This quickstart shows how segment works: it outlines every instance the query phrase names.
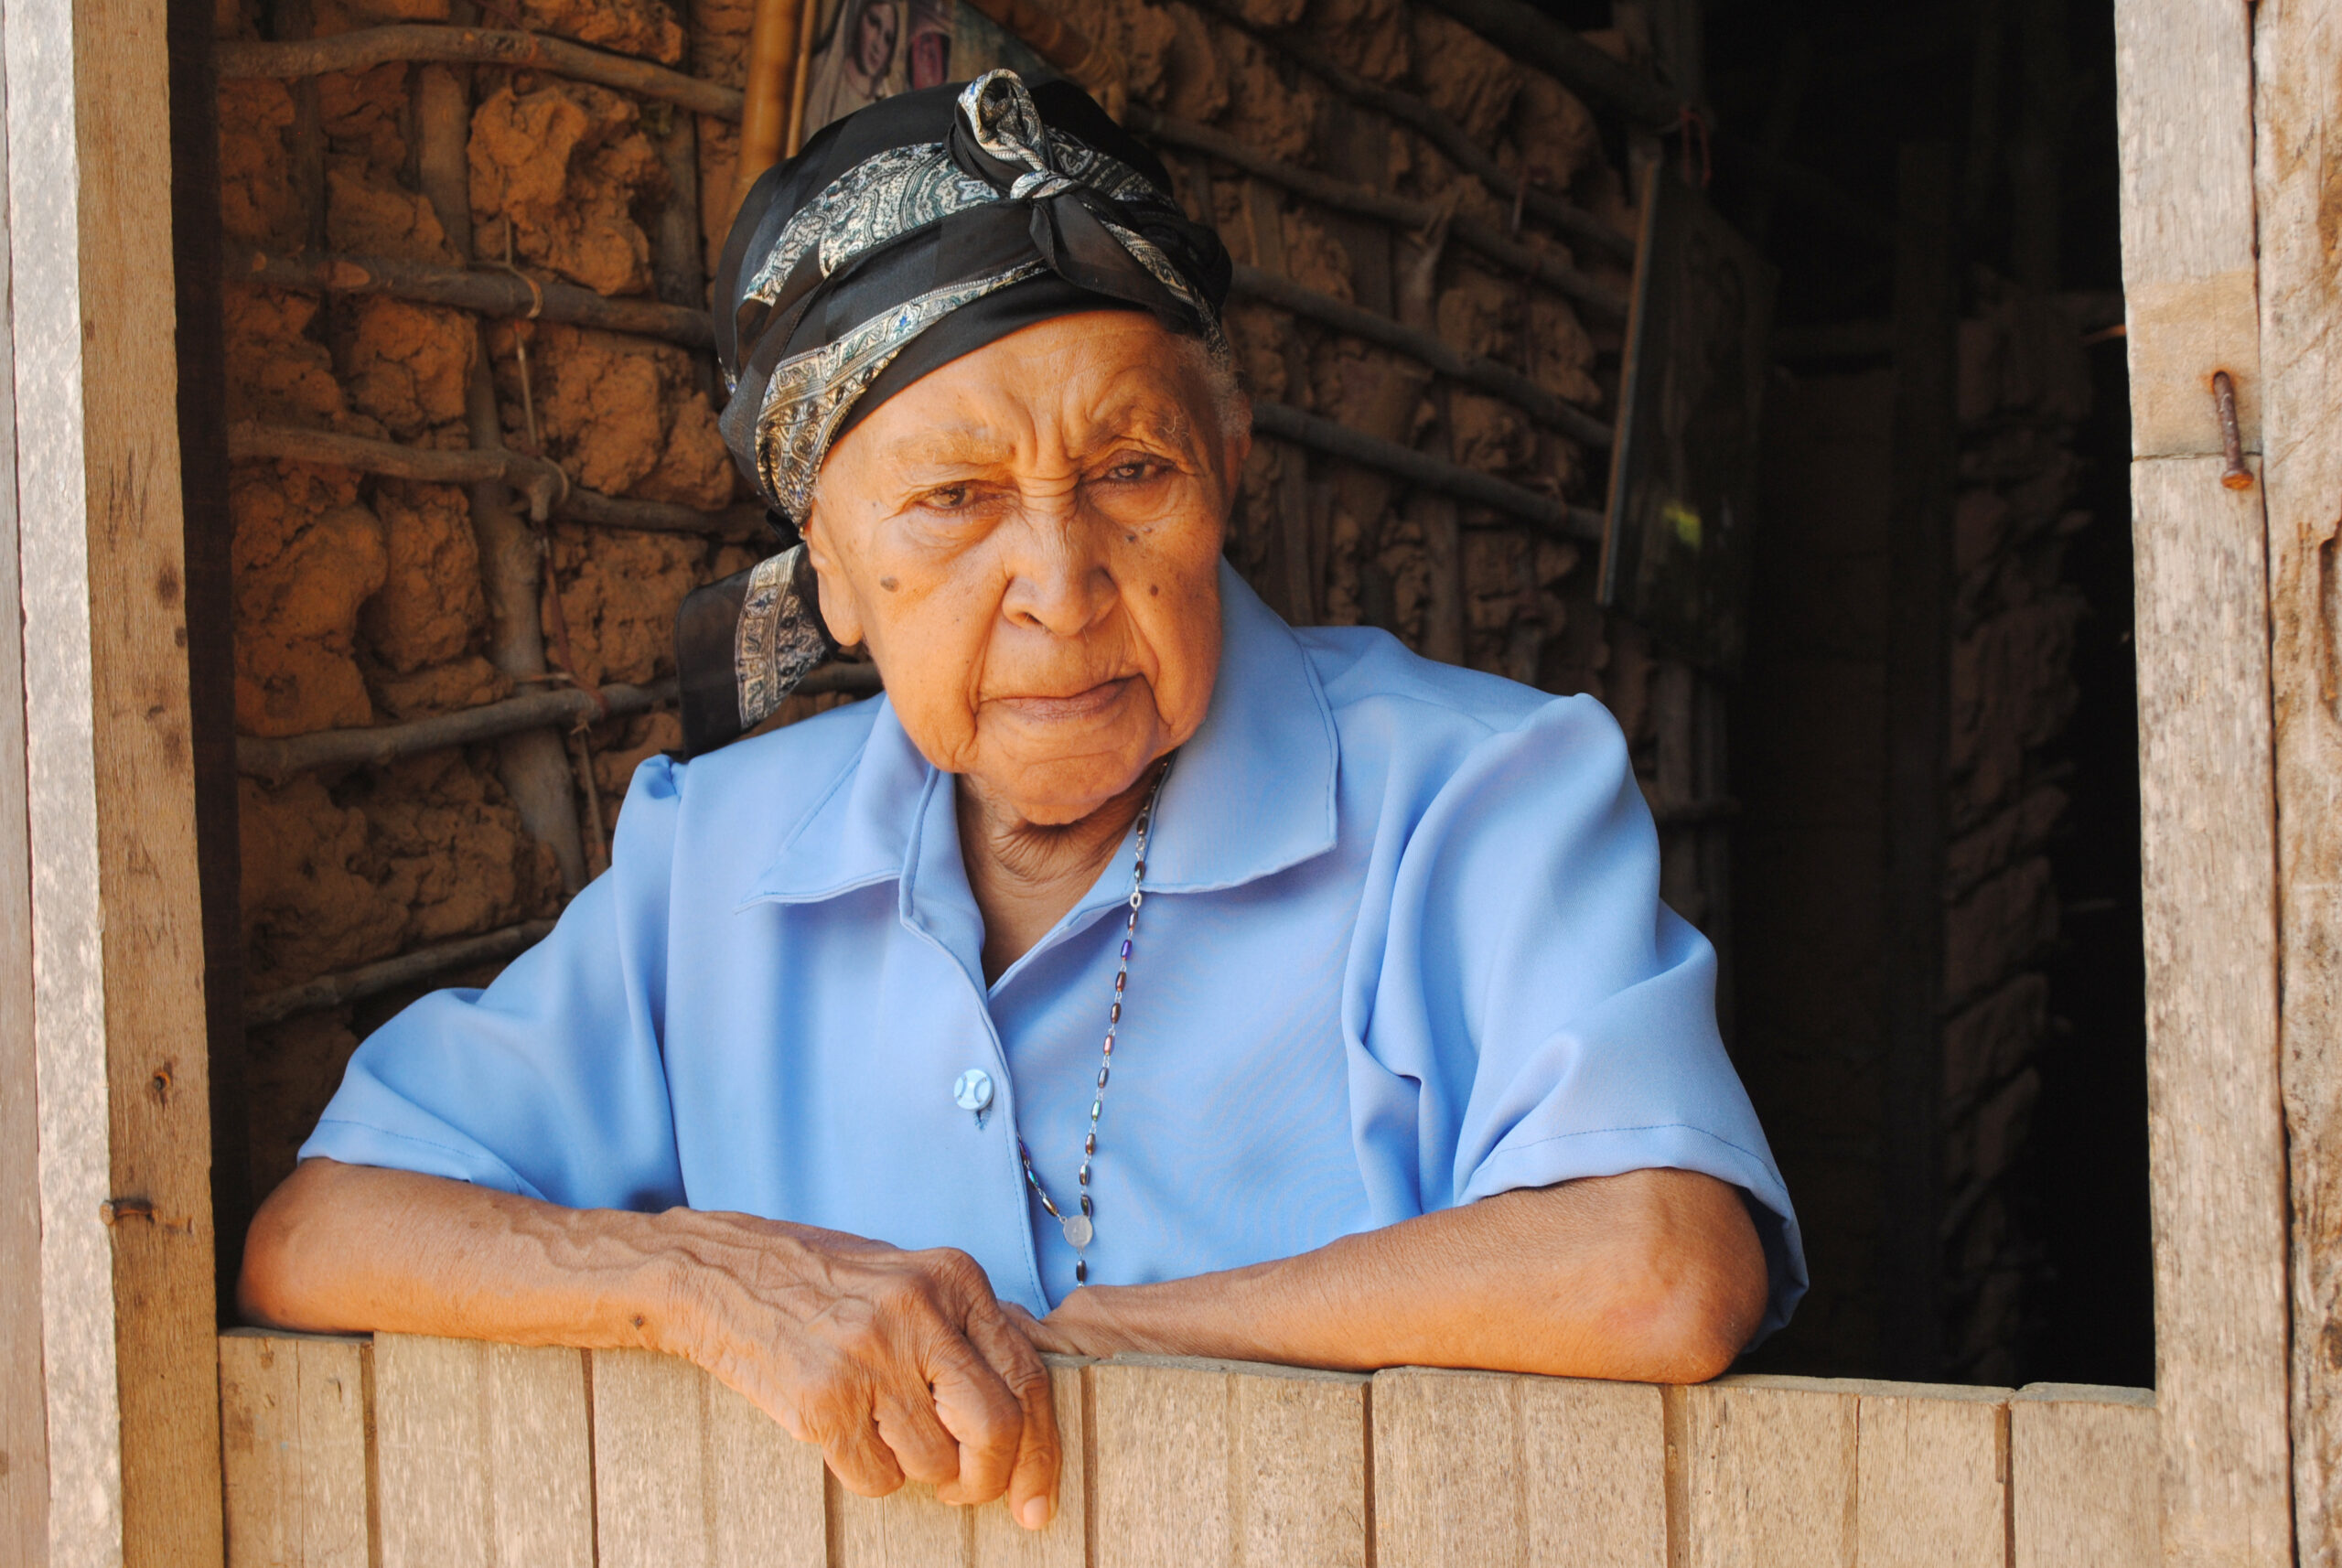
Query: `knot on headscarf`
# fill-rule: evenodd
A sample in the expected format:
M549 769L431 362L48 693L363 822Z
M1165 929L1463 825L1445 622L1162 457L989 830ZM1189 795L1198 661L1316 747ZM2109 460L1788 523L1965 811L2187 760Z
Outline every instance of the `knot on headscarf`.
M826 453L863 415L923 375L1014 331L1059 316L1113 307L1142 309L1228 360L1219 318L1232 271L1218 235L1180 210L1161 164L1069 82L1030 88L1012 70L993 70L967 84L924 90L881 101L822 130L799 156L762 176L741 206L716 274L714 323L719 363L732 394L718 421L728 447L781 521L801 526ZM795 682L811 643L794 629L817 623L805 572L768 563L755 585L748 572L693 594L678 631L687 755L722 744L765 718ZM773 649L791 650L777 676Z

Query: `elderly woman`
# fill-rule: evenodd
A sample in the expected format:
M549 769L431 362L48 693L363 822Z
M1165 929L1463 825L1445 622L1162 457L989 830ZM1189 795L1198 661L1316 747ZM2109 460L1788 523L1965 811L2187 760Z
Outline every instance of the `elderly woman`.
M1288 628L1220 559L1249 425L1216 319L1230 270L1216 239L1176 209L1161 166L1078 92L996 72L970 85L897 96L833 126L757 188L727 247L717 337L736 386L725 430L758 486L804 543L687 606L680 631L692 759L646 762L624 807L610 871L490 987L425 997L365 1043L288 1182L254 1220L241 1290L251 1315L284 1326L661 1349L691 1359L752 1398L867 1495L918 1477L957 1503L1001 1496L1034 1528L1056 1509L1058 1445L1039 1352L1149 1351L1354 1368L1426 1363L1650 1380L1703 1380L1789 1312L1803 1277L1790 1203L1714 1029L1712 950L1659 901L1657 843L1618 730L1600 705L1422 660L1377 630ZM886 694L727 746L836 644L867 648Z

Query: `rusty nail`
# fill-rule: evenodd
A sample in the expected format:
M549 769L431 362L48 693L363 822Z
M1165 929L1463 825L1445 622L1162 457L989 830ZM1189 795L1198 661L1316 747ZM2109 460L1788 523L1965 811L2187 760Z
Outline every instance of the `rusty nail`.
M2251 489L2255 480L2244 461L2234 384L2230 374L2225 370L2214 372L2212 382L2222 434L2226 467L2221 477L2223 487L2238 490Z
M148 1199L133 1197L121 1197L103 1200L99 1208L102 1223L110 1228L131 1219L143 1219L151 1223L155 1218L154 1207Z

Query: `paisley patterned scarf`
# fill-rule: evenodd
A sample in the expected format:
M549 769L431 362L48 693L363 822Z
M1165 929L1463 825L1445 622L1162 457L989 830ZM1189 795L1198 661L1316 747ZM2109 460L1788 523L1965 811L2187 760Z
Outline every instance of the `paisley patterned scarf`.
M930 371L1025 327L1068 314L1107 308L1142 309L1227 358L1219 320L1231 269L1217 235L1181 213L1161 165L1069 82L1029 89L1013 71L995 70L972 82L897 95L833 124L754 186L735 222L714 280L716 353L732 396L719 420L727 446L786 531L803 521L826 453L862 416ZM803 675L835 651L815 608L812 575L798 544L686 599L677 628L686 757L725 744L768 716Z

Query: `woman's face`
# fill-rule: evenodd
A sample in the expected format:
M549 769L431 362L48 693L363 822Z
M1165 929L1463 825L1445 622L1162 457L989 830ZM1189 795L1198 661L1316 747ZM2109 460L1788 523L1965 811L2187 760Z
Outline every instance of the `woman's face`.
M833 448L821 474L805 535L820 578L822 613L841 643L866 643L908 736L935 766L963 776L1028 823L1077 822L1131 788L1149 764L1192 736L1206 714L1219 657L1219 551L1250 435L1226 432L1201 357L1146 315L1108 311L1060 317L1024 329L934 371L878 407Z
M881 1L868 5L862 13L854 41L854 60L864 76L875 80L883 75L891 65L898 32L899 24L896 7Z

